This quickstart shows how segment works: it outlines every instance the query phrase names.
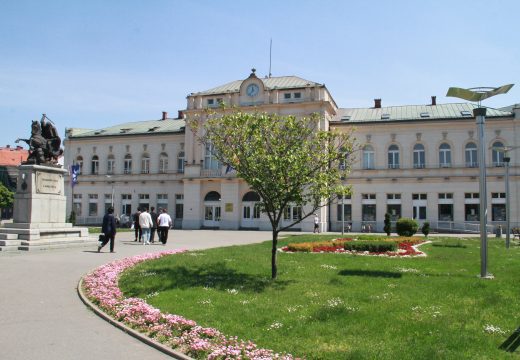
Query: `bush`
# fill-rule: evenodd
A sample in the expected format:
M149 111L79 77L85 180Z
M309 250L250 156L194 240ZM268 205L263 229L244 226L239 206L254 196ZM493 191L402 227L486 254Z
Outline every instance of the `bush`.
M413 235L417 232L418 228L418 224L416 220L408 218L400 218L396 223L396 231L398 235L403 236L411 236Z
M424 222L421 230L424 236L427 237L430 232L430 225L428 221Z
M385 213L384 224L384 232L388 235L386 236L390 236L391 230L391 222L390 215L389 213Z
M366 251L374 253L382 253L392 251L396 252L398 247L396 242L369 242L363 241L365 242L351 242L345 243L344 248L345 250L354 251Z
M76 222L76 215L74 211L71 211L70 215L68 219L68 222L73 224L74 226Z

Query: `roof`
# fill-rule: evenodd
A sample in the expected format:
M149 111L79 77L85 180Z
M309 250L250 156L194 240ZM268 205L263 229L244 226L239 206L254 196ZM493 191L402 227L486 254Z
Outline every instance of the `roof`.
M257 78L262 81L267 89L275 89L273 88L281 89L302 88L316 86L323 86L323 85L312 81L306 80L296 76L284 76L280 77ZM247 80L237 80L208 90L190 94L191 95L205 95L239 92L240 87L243 82Z
M99 129L83 129L71 128L66 131L68 138L78 138L115 136L153 134L184 133L185 127L185 119L174 119L168 118L164 120L153 120L147 121L129 122Z
M14 148L7 147L5 148L0 148L0 166L19 166L22 162L27 160L29 153L29 151L20 147Z
M344 108L338 109L337 115L331 121L346 123L393 122L396 121L430 120L473 118L473 109L477 108L477 105L470 103L453 103L449 104L427 105L413 105L375 108ZM488 107L486 117L509 117L513 116L512 112L489 108Z

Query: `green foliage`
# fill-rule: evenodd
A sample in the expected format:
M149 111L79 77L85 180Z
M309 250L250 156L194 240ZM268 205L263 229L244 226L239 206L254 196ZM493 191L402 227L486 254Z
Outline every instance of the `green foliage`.
M510 314L520 314L517 279L520 272L520 247L505 248L502 241L489 240L488 247L495 280L480 280L480 238L458 238L436 237L434 244L426 244L419 247L429 255L423 258L393 258L336 254L315 254L279 253L280 271L278 279L274 281L268 276L271 241L259 244L211 249L169 256L137 266L121 276L119 284L126 296L137 296L165 312L177 314L196 321L201 326L214 327L226 335L252 340L260 346L280 352L287 351L299 358L329 360L346 359L518 359L518 354L499 350L500 346L519 326L517 317ZM280 239L280 245L330 240L338 235L299 235ZM465 247L450 247L459 243Z
M398 247L397 242L392 241L376 242L361 241L363 242L349 242L344 245L345 250L354 251L364 252L365 251L377 253L382 253L390 251L395 252Z
M410 236L414 235L417 231L419 226L416 220L408 218L400 218L396 223L396 231L398 235L403 236Z
M73 224L74 226L76 223L76 215L75 211L71 211L70 216L69 214L68 222Z
M430 231L430 224L427 220L426 222L424 222L422 227L421 230L424 236L427 237L429 235Z
M384 224L384 232L388 235L386 236L390 236L391 230L391 220L390 215L389 213L385 213Z
M217 113L208 113L205 119L189 119L188 125L199 141L207 147L212 148L214 156L223 164L231 167L236 171L237 177L244 179L252 189L260 195L260 210L268 215L273 231L272 265L272 277L276 278L276 252L277 234L310 216L319 208L336 199L339 194L348 194L351 189L343 184L343 179L350 170L352 161L353 143L349 133L342 133L320 129L321 118L317 115L307 117L285 116L263 113L246 113L223 108ZM284 210L288 205L306 206L311 209L291 224L280 226Z
M8 208L13 206L14 200L14 192L10 190L4 185L0 182L0 208Z

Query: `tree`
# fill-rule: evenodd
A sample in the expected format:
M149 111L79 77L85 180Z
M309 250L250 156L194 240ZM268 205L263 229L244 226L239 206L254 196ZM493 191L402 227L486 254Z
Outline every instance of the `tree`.
M389 213L385 213L384 222L384 230L388 237L391 233L391 217Z
M224 165L235 170L237 175L248 183L251 189L257 192L261 199L259 204L262 212L267 214L272 228L272 252L271 263L273 280L277 275L277 244L279 232L285 230L309 217L318 209L329 204L341 194L349 194L350 187L342 185L343 178L350 170L353 147L350 133L319 130L320 118L317 114L307 117L285 116L263 113L246 113L233 110L229 111L223 110L223 114L211 113L205 121L194 119L189 121L189 125L199 141L207 147L212 147L216 158ZM292 223L282 227L281 222L284 211L288 205L302 206L302 215Z
M422 227L421 230L424 236L427 237L428 237L428 236L430 232L430 225L428 221L427 221L425 222L424 222Z
M0 183L0 208L9 208L13 206L14 200L14 193L5 186L4 184Z

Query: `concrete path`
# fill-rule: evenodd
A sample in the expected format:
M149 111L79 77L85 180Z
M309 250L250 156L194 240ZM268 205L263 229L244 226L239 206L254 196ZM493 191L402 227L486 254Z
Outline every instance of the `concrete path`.
M79 279L89 271L110 261L138 254L178 248L196 249L253 243L271 239L271 232L242 231L172 230L167 245L153 245L147 246L134 242L132 233L118 233L116 237L115 253L109 253L108 245L98 254L95 248L77 248L19 253L0 253L0 358L4 360L25 360L29 359L50 360L66 359L87 360L113 359L140 360L170 359L168 356L142 343L106 322L86 308L78 296L76 290Z

